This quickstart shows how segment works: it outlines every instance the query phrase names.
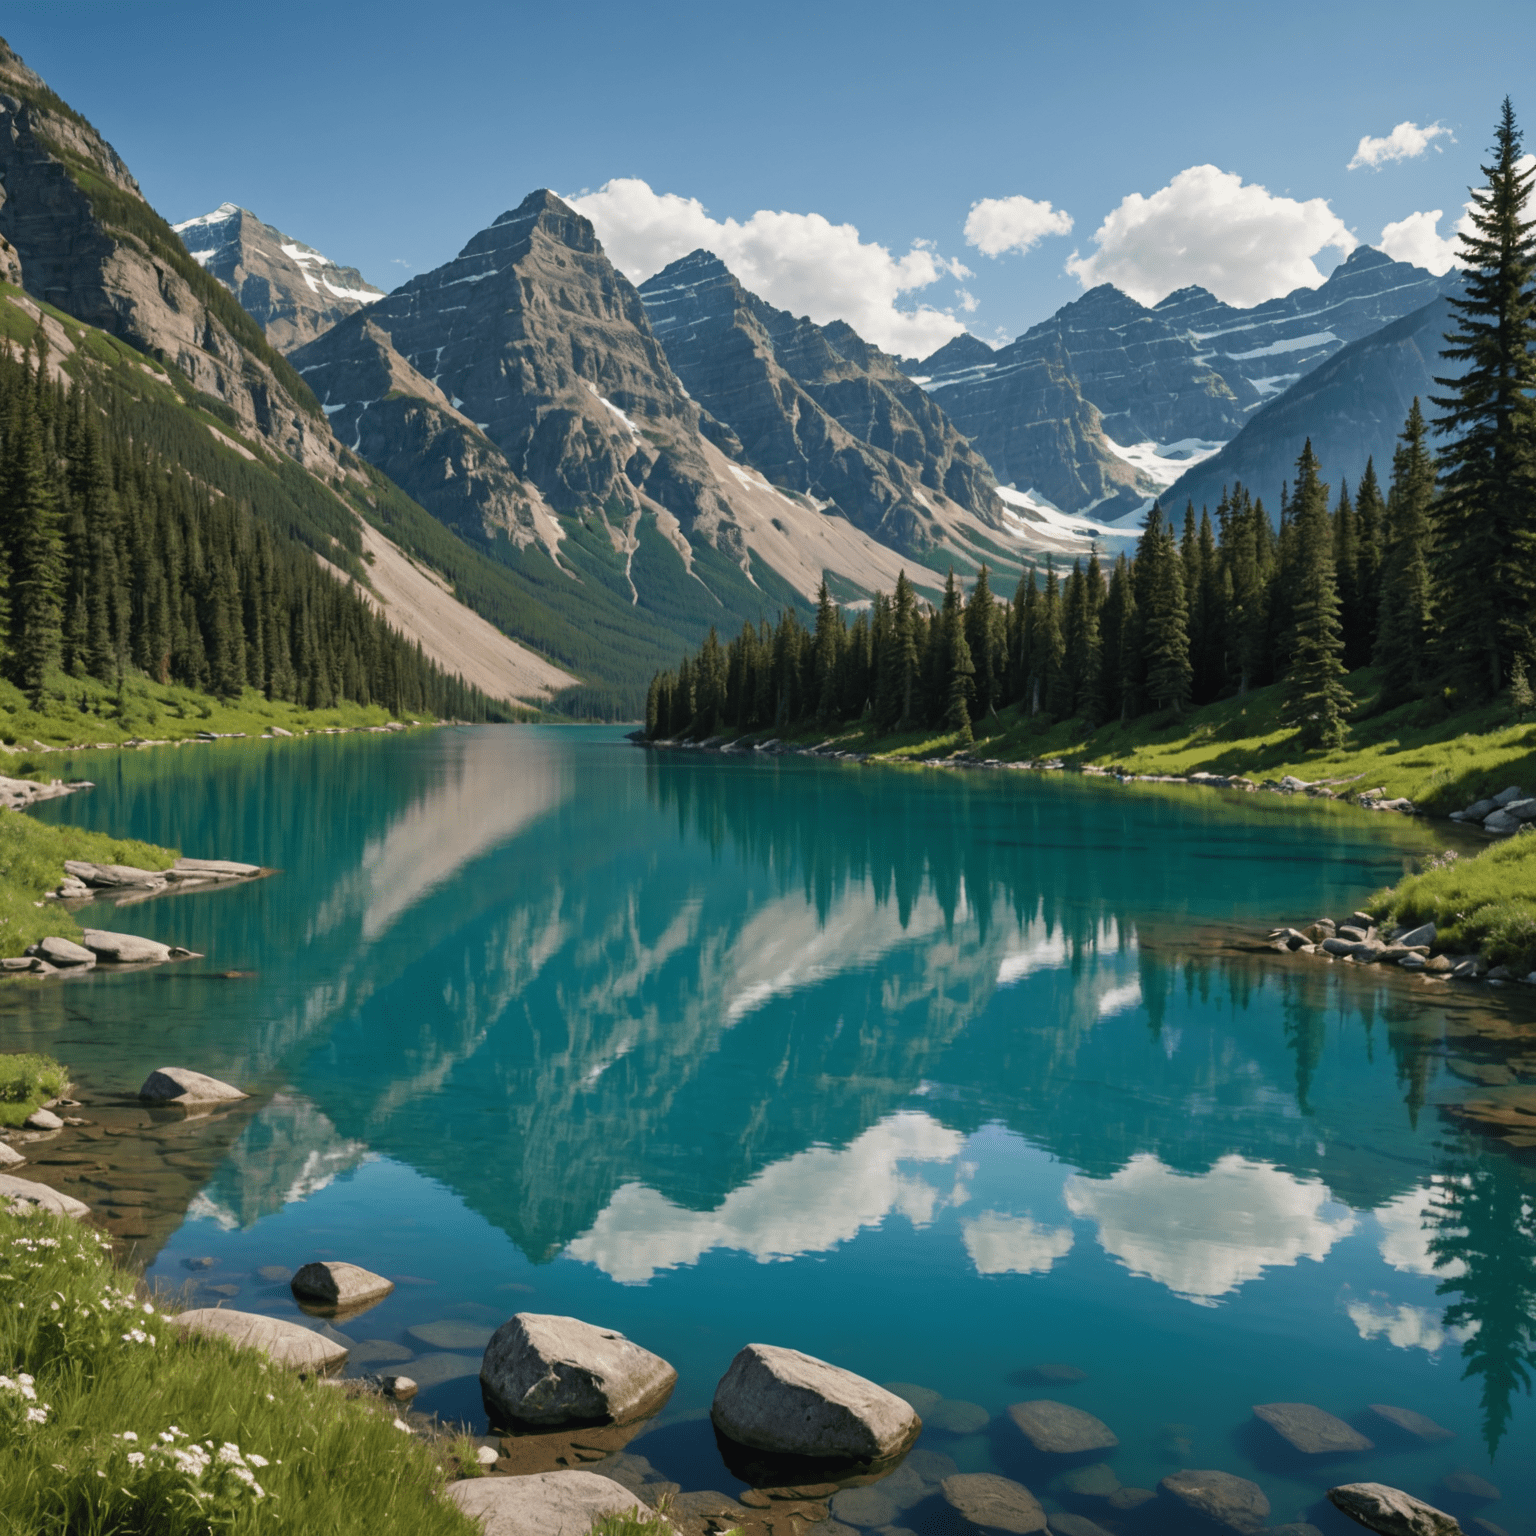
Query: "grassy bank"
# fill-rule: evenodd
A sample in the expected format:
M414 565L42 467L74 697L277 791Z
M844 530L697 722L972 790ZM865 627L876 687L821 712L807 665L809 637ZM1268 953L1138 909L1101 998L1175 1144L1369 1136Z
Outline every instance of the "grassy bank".
M154 870L169 868L178 856L177 851L74 827L43 824L20 812L4 809L0 811L0 956L21 955L27 946L50 934L73 939L81 929L64 904L44 899L44 893L55 888L63 878L66 859L122 864Z
M0 1213L0 1479L0 1532L15 1536L203 1536L217 1532L291 1531L363 1536L471 1536L476 1528L437 1495L445 1472L429 1445L395 1427L393 1409L304 1380L224 1341L183 1336L163 1309L135 1296L131 1278L112 1264L105 1240L87 1228L39 1215L25 1218Z
M62 1093L68 1082L68 1069L50 1057L34 1053L0 1054L0 1128L18 1127L39 1106Z
M1536 723L1521 722L1503 701L1453 714L1438 700L1427 700L1388 711L1377 711L1380 673L1364 668L1346 679L1356 703L1345 747L1311 754L1298 749L1295 731L1281 725L1282 699L1278 684L1194 710L1179 718L1166 713L1093 728L1078 720L1044 721L1011 708L975 724L975 742L963 755L1005 761L1060 759L1069 766L1114 766L1136 774L1186 775L1198 771L1264 780L1291 774L1307 780L1355 780L1350 789L1383 788L1389 797L1405 796L1432 813L1445 814L1514 782L1536 789ZM862 722L830 732L809 727L781 737L800 745L826 744L895 761L947 757L962 752L956 734L885 735ZM759 731L752 740L776 734Z

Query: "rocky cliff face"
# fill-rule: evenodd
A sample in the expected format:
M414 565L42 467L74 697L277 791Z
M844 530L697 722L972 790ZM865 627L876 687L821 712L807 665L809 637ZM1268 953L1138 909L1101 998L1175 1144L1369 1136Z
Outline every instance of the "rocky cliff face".
M179 367L197 389L222 401L248 431L311 467L334 473L338 468L331 435L306 388L231 297L192 261L169 225L145 202L134 179L111 146L0 40L0 234L13 248L27 292Z
M280 352L290 352L384 295L381 290L368 283L356 269L340 266L313 248L295 240L235 204L226 202L213 212L172 226L194 260L230 291Z
M744 289L718 258L701 249L667 267L639 288L652 326L689 395L732 431L744 458L772 483L806 494L883 541L914 554L926 553L951 537L962 541L977 522L996 530L1000 511L990 469L934 403L890 358L840 322L825 327L775 308Z
M1128 513L1241 431L1253 414L1346 346L1459 286L1455 273L1440 278L1363 246L1316 289L1304 289L1247 310L1234 309L1199 287L1178 291L1149 309L1107 284L1091 291L1007 346L985 355L963 337L912 368L915 375L989 460L1002 482L1035 489L1068 511L1098 507L1101 518Z
M1224 487L1240 481L1278 512L1280 484L1294 481L1296 461L1309 438L1335 491L1341 478L1355 488L1371 457L1384 491L1390 475L1393 450L1415 396L1432 419L1431 394L1440 393L1433 376L1457 373L1461 368L1439 356L1444 334L1452 326L1452 311L1447 297L1439 297L1420 309L1342 348L1275 400L1253 414L1236 437L1214 456L1182 476L1165 495L1165 504L1180 509L1189 501L1215 509Z

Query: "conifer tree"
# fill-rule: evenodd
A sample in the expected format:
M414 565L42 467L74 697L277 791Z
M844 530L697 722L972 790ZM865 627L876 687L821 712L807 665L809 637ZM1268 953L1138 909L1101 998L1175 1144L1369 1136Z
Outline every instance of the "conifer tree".
M841 632L843 625L840 613L832 601L827 583L823 578L819 588L817 613L813 641L813 667L812 692L816 701L817 720L823 725L830 724L837 712L838 694L837 690Z
M10 658L14 680L36 702L40 699L46 672L60 660L62 643L65 549L57 496L44 455L43 429L33 392L22 389L17 396L7 438L3 536L10 569Z
M1182 561L1172 527L1163 523L1159 505L1153 504L1139 548L1137 565L1147 562L1145 574L1138 572L1138 605L1141 609L1145 649L1147 695L1154 708L1171 710L1177 717L1191 704L1192 676L1188 635L1188 606Z
M1467 365L1461 376L1436 380L1448 393L1433 399L1442 412L1435 427L1449 439L1441 454L1444 476L1438 519L1443 553L1437 593L1447 657L1457 675L1474 693L1489 697L1502 689L1515 653L1530 649L1532 601L1536 594L1536 294L1531 289L1536 272L1536 223L1526 216L1536 168L1521 169L1522 141L1509 98L1505 98L1489 165L1482 167L1487 186L1471 190L1470 228L1460 235L1461 256L1468 269L1464 294L1449 300L1456 313L1456 329L1446 335L1445 358Z
M1309 439L1298 462L1295 494L1290 507L1294 585L1295 633L1284 696L1287 722L1298 727L1302 744L1308 751L1342 744L1345 718L1351 706L1350 694L1342 685L1344 641L1337 587L1334 545L1327 504L1328 487L1319 479L1317 462Z
M915 593L903 569L898 575L893 602L892 631L891 687L895 710L894 725L899 730L909 729L916 723L915 710L920 660L917 643L919 618Z
M1102 614L1100 684L1106 718L1124 720L1130 716L1133 701L1129 676L1129 648L1134 642L1135 618L1132 582L1126 557L1122 552L1113 566Z
M993 598L987 565L983 561L964 611L964 634L975 670L973 684L977 718L994 713L1002 700L1005 663L1005 642L1002 613Z
M1031 714L1039 714L1043 709L1055 715L1061 703L1061 684L1064 672L1065 649L1061 623L1059 584L1052 559L1048 557L1046 580L1034 613L1034 631L1030 640L1033 674L1031 682Z
M1427 431L1419 403L1415 398L1394 456L1393 474L1386 511L1383 560L1380 571L1380 602L1374 660L1384 671L1382 704L1388 708L1424 694L1430 673L1434 615L1430 571L1437 466L1426 444Z

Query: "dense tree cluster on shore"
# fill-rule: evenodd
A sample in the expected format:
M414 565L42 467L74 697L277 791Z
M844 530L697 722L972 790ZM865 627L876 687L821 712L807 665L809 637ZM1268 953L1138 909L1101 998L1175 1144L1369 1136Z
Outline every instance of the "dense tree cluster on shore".
M185 430L205 454L211 439L198 422L126 416L111 393L52 379L42 358L0 355L0 668L36 702L60 671L113 684L134 668L157 680L234 698L246 687L314 709L348 701L469 719L485 718L491 701L436 666L378 616L360 593L325 573L308 547L244 501L189 473L174 433Z
M1454 704L1472 703L1507 689L1526 698L1536 629L1536 246L1524 215L1536 171L1521 168L1521 137L1506 101L1484 190L1473 192L1472 232L1461 237L1469 279L1443 354L1466 371L1437 381L1446 390L1434 428L1445 436L1438 463L1418 400L1405 423L1385 496L1371 463L1358 486L1333 495L1307 442L1292 487L1281 486L1277 518L1242 484L1231 486L1214 512L1187 506L1180 525L1153 504L1135 552L1106 569L1096 553L1063 573L1051 562L1025 571L1010 603L996 601L984 566L966 597L951 572L939 606L922 602L905 576L850 623L823 586L814 630L806 630L791 610L722 644L712 631L700 651L652 680L645 728L654 739L843 724L866 717L879 731L948 730L968 744L975 721L1014 704L1031 716L1102 723L1160 710L1173 714L1268 683L1283 682L1286 715L1308 748L1339 743L1352 698L1341 681L1347 671L1373 663L1382 669L1384 707L1440 692Z

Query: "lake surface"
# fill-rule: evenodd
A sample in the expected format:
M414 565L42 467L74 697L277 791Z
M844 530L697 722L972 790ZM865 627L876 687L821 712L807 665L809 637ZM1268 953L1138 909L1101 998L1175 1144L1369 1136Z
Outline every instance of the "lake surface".
M1003 1415L1016 1400L1050 1396L1098 1414L1121 1439L1110 1461L1121 1483L1149 1488L1178 1467L1222 1468L1258 1480L1281 1521L1345 1530L1319 1498L1332 1482L1381 1479L1518 1533L1536 1531L1536 1417L1522 1381L1536 1307L1533 1168L1456 1129L1435 1106L1467 1090L1446 1068L1445 993L1408 978L1222 949L1221 938L1349 909L1436 844L1422 825L1313 802L1018 773L953 773L637 749L614 730L485 728L83 755L74 769L99 787L40 814L282 870L238 889L149 901L96 920L205 952L207 962L7 992L0 1032L69 1061L88 1094L130 1093L153 1067L184 1064L247 1087L256 1101L189 1181L185 1200L147 1243L152 1281L223 1286L230 1305L295 1316L286 1286L263 1284L256 1269L339 1257L403 1279L390 1299L342 1329L412 1354L423 1408L485 1424L474 1371L486 1332L517 1310L569 1313L623 1331L678 1367L674 1399L632 1449L685 1487L737 1491L706 1421L714 1385L742 1343L777 1342L944 1398L920 1442L963 1468L1021 1476L1049 1506L1120 1520L1060 1489ZM1250 1411L1268 1401L1312 1402L1365 1428L1378 1450L1322 1465L1289 1453ZM1458 1438L1419 1447L1368 1414L1374 1402L1423 1411ZM1486 1505L1436 1487L1458 1469L1493 1480L1505 1496ZM1063 1361L1088 1374L1071 1387L1029 1384L1037 1364ZM939 1529L933 1500L901 1515L902 1529Z

